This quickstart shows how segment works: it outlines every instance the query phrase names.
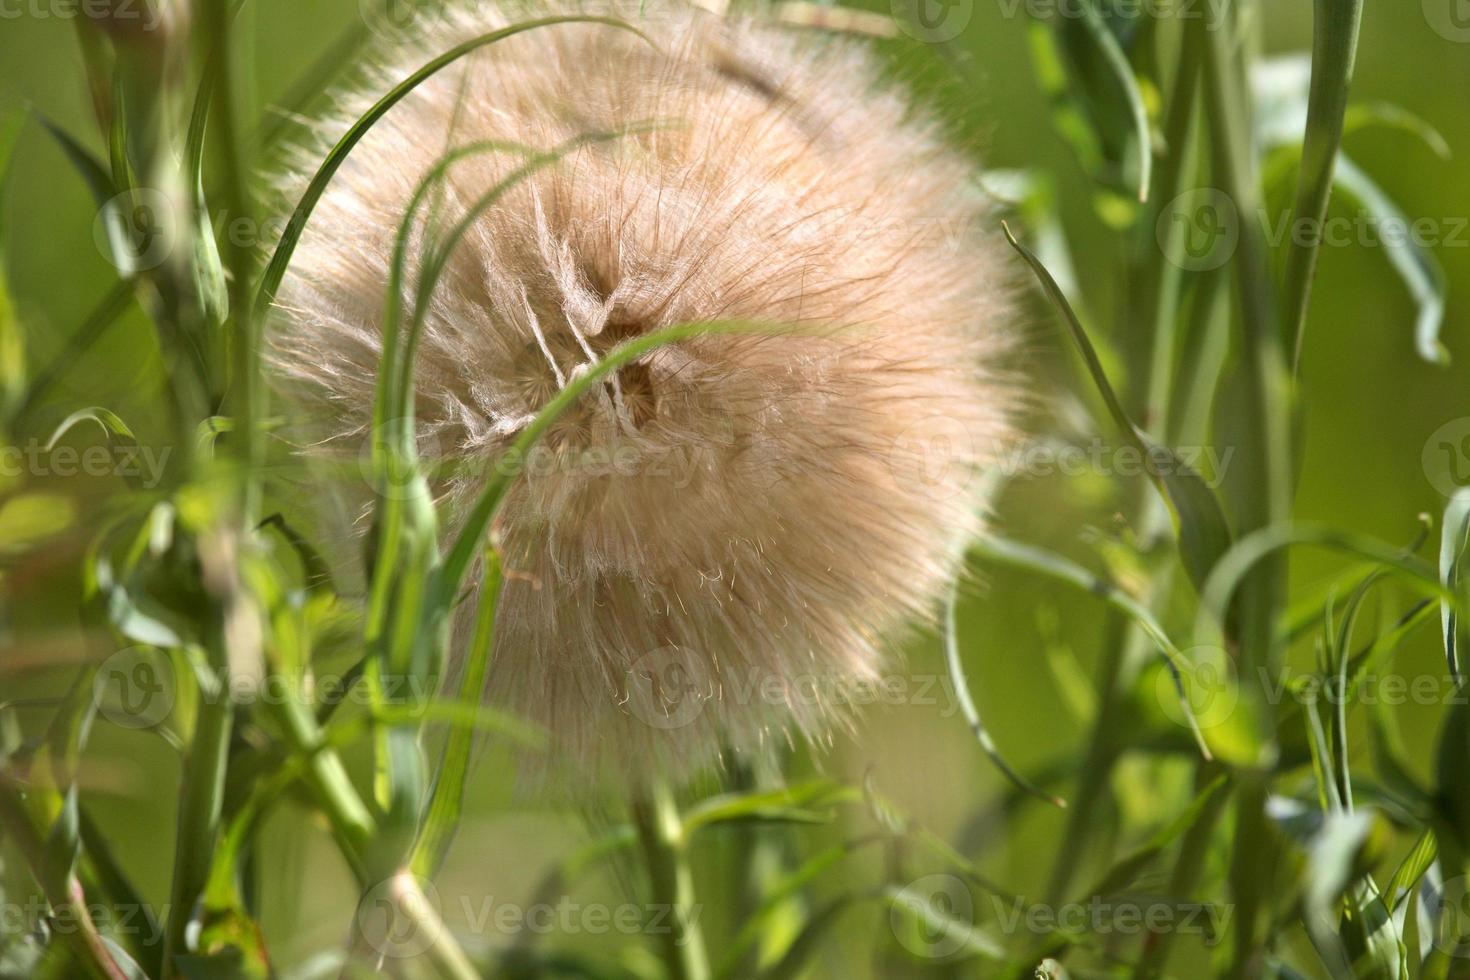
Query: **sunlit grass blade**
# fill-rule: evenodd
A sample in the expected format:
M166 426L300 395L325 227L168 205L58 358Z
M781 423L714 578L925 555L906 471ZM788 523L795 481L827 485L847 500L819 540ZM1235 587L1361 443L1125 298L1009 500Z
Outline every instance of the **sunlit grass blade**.
M570 380L537 414L525 427L501 460L469 512L438 573L431 608L441 614L452 607L464 578L522 462L559 417L614 371L664 346L699 338L736 334L757 334L795 328L774 324L737 320L697 322L678 324L624 341L586 370Z

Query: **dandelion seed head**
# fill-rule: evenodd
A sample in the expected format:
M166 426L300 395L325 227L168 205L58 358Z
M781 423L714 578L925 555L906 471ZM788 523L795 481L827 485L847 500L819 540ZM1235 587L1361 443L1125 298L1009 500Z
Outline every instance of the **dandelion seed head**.
M476 52L423 84L378 123L337 174L301 239L271 336L273 370L320 454L362 438L371 418L387 280L397 229L417 185L449 149L492 138L547 150L599 131L623 135L586 143L510 187L470 228L431 299L415 367L420 435L451 463L439 487L451 531L512 441L541 407L621 342L682 323L744 320L788 328L695 337L657 350L619 369L557 421L515 481L494 530L508 574L499 600L489 698L548 727L563 758L615 772L695 768L733 751L761 751L799 731L819 740L846 715L843 691L877 680L906 625L927 620L982 522L978 475L1005 440L1017 393L999 367L1010 345L1009 274L970 161L945 146L939 126L882 77L863 43L664 5L586 9L625 16L656 42L603 25L567 24L530 31ZM285 199L294 201L323 151L383 90L456 42L535 15L509 6L477 5L415 30L384 54L382 76L350 93L281 171ZM525 162L514 153L479 153L456 162L432 211L441 230Z

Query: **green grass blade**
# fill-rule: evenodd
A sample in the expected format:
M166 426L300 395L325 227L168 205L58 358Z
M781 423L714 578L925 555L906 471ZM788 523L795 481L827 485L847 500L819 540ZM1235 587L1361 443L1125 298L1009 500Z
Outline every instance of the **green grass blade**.
M956 582L951 588L944 604L943 640L947 669L955 690L961 712L984 753L998 770L1018 789L1036 798L1059 808L1066 808L1066 801L1035 786L1011 766L1002 755L985 725L971 694L965 673L959 645L956 609L959 586Z
M452 608L465 575L517 472L518 467L558 418L588 392L614 371L664 346L698 338L722 335L766 333L784 329L776 325L747 321L709 321L679 324L625 341L610 351L598 363L568 382L524 429L493 471L490 479L471 509L438 574L434 597L430 605L431 613L442 615Z
M1204 758L1209 759L1211 754L1193 712L1180 672L1183 655L1154 615L1147 607L1112 583L1100 578L1073 562L1054 553L992 535L986 535L975 545L979 554L1015 567L1022 568L1071 585L1103 601L1131 619L1156 645L1170 674L1180 702L1180 707Z
M1312 70L1302 162L1294 220L1307 222L1315 231L1307 242L1294 235L1287 260L1284 295L1287 350L1293 352L1293 365L1299 362L1315 272L1322 242L1321 238L1334 180L1334 172L1343 134L1347 107L1356 57L1364 0L1315 0Z
M1441 619L1443 648L1452 677L1458 680L1460 673L1460 647L1464 629L1454 600L1461 594L1461 569L1470 535L1470 488L1461 488L1447 505L1443 516L1439 562L1439 579L1447 594L1441 601Z
M355 122L322 162L292 214L262 278L255 307L259 312L269 308L284 277L297 244L306 224L332 179L355 147L379 120L422 83L456 61L476 50L524 32L554 25L576 23L599 24L632 32L653 44L652 40L632 25L612 17L590 16L556 16L527 21L479 36L463 43L431 60L386 94Z
M1084 328L1055 280L1036 256L1020 243L1007 225L1004 231L1010 243L1032 269L1050 300L1066 323L1091 376L1121 434L1149 463L1150 476L1171 509L1184 565L1196 587L1201 587L1219 559L1231 547L1232 535L1219 501L1200 475L1165 447L1156 443L1131 420L1111 385Z
M1127 104L1139 155L1137 193L1139 202L1147 202L1152 181L1153 155L1152 130L1146 104L1134 72L1117 38L1102 19L1094 0L1085 0L1081 3L1082 19L1088 37L1096 47L1120 87Z
M409 864L415 874L431 879L443 863L461 816L473 745L473 732L466 728L455 728L451 732L430 791L429 803L420 825ZM474 630L459 685L457 704L471 709L479 705L488 676L501 583L501 567L498 552L487 548Z
M1432 252L1422 246L1413 235L1386 235L1380 237L1387 258L1404 283L1418 307L1415 329L1415 344L1420 357L1430 363L1446 365L1451 357L1440 337L1446 313L1448 285L1446 273ZM1339 191L1358 202L1372 217L1377 228L1410 228L1414 225L1388 195L1350 158L1343 156L1338 161L1336 180Z

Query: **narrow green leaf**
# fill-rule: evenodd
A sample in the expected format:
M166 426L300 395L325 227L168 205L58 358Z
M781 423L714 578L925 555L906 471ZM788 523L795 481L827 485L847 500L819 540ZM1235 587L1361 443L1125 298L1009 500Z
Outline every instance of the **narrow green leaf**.
M92 421L102 428L111 446L128 450L136 450L138 446L137 440L130 429L119 416L105 408L95 406L73 412L56 427L45 446L45 451L50 452L71 429L83 422ZM143 477L135 468L123 468L124 478L129 485L135 489L141 488Z
M1201 588L1215 565L1231 546L1232 534L1219 502L1202 477L1170 450L1153 442L1128 416L1110 383L1085 330L1058 285L1034 254L1019 242L1009 227L1005 225L1005 233L1010 243L1033 270L1048 297L1062 316L1113 419L1124 438L1148 461L1149 475L1171 509L1184 565L1196 587Z
M1303 139L1302 162L1294 219L1307 221L1318 232L1306 241L1294 236L1289 248L1285 278L1284 304L1288 352L1293 352L1293 365L1299 360L1314 277L1321 244L1321 232L1327 215L1356 58L1363 0L1315 0L1312 64L1305 133Z
M1418 115L1403 107L1389 102L1374 101L1348 106L1344 124L1345 135L1372 127L1383 127L1408 133L1421 141L1440 159L1448 161L1453 155L1450 145L1444 136L1431 124Z
M1134 72L1117 38L1104 22L1093 0L1085 0L1080 4L1087 35L1097 49L1116 81L1127 103L1139 156L1138 167L1137 194L1140 202L1147 202L1152 179L1153 152L1151 127L1147 108Z
M7 269L7 259L9 242L5 208L11 157L25 119L25 113L19 108L0 114L0 424L8 422L24 399L26 370L24 336L9 288Z
M1209 760L1211 754L1193 712L1180 672L1184 657L1155 616L1140 602L1116 586L1063 557L1050 552L993 535L985 535L974 545L979 554L1012 566L1026 569L1074 586L1100 599L1135 622L1158 648L1173 681L1183 715L1187 719L1194 737L1203 757Z
M1214 779L1199 792L1186 809L1152 836L1145 844L1116 862L1086 894L1090 896L1108 896L1128 888L1162 853L1180 837L1196 825L1209 808L1215 796L1225 790L1229 783L1229 777L1223 774Z
M1428 871L1435 861L1438 852L1436 840L1432 831L1426 830L1420 836L1415 845L1405 857L1390 880L1385 892L1391 911L1397 911L1398 907L1417 890L1418 883Z
M700 830L719 824L752 822L763 823L827 823L831 821L830 813L814 809L858 800L860 796L851 789L827 780L815 780L801 785L774 790L722 795L705 800L688 810L682 818L684 836L691 837Z
M1378 229L1402 229L1403 234L1380 234L1380 242L1388 260L1403 281L1419 310L1415 328L1415 342L1420 357L1429 363L1448 364L1451 355L1439 338L1446 313L1448 287L1446 274L1437 259L1410 232L1414 224L1371 178L1349 158L1341 156L1338 163L1336 183L1345 195L1358 201L1373 218Z
M1046 793L1024 778L1005 760L984 724L973 700L965 674L959 646L956 610L958 590L958 582L951 586L944 608L944 648L947 667L962 713L983 752L997 769L1018 789L1036 798L1059 808L1065 808L1066 802L1060 797Z
M1463 590L1461 586L1461 568L1470 538L1470 488L1460 488L1450 500L1443 515L1439 561L1439 580L1446 593L1440 601L1443 648L1451 676L1458 679L1460 675L1460 647L1465 630L1456 607Z
M479 36L461 44L431 60L386 94L355 122L324 159L297 205L263 275L255 308L263 312L269 308L284 277L297 244L307 222L330 182L353 149L381 118L422 83L456 61L476 50L526 31L561 24L578 23L601 24L633 33L654 44L643 32L619 19L600 16L556 16L527 21Z
M86 149L61 127L42 114L37 113L36 118L55 140L73 167L83 179L91 192L95 202L99 207L104 206L115 197L118 191L108 170L91 152Z

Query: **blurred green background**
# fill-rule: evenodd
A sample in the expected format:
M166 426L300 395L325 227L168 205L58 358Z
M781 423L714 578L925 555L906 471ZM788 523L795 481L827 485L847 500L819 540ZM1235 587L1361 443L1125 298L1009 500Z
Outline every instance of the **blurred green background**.
M1439 513L1445 501L1424 474L1421 455L1431 432L1470 412L1470 231L1435 250L1451 284L1443 339L1455 360L1448 368L1424 363L1413 345L1414 304L1379 247L1326 247L1308 332L1302 390L1307 416L1298 516L1400 543L1412 537L1419 512ZM950 840L1016 893L1040 894L1065 816L1035 802L1001 808L1007 786L980 753L945 687L934 686L933 703L867 707L828 751L799 751L790 773L815 771L874 786L903 812ZM1116 282L1108 257L1118 241L1093 211L1093 192L1067 144L1054 133L1027 51L1025 7L1003 0L966 0L968 25L947 52L907 39L882 43L897 76L915 85L951 125L956 139L990 167L1036 171L1052 182L1089 308L1108 309ZM1086 734L1047 658L1091 666L1115 627L1092 599L1033 578L976 565L961 613L967 667L979 706L1006 755L1023 772L1034 775L1081 754ZM1430 217L1452 230L1469 215L1470 47L1435 32L1418 0L1368 3L1353 101L1389 101L1409 108L1443 133L1456 156L1446 162L1407 133L1374 128L1348 137L1347 149L1413 218ZM117 278L93 239L94 208L86 188L42 129L32 122L21 139L6 201L11 286L27 327L32 365L46 364ZM76 506L76 529L52 537L35 514L0 512L0 539L45 538L47 545L18 562L7 552L0 640L0 701L61 690L68 676L56 667L89 654L76 613L76 561L99 489L68 482L64 491ZM522 902L551 862L587 837L588 813L517 791L492 753L481 767L471 813L440 884L452 926L459 894ZM127 868L158 902L166 896L176 764L168 748L151 736L112 730L92 740L84 783ZM264 925L275 956L286 965L342 939L353 886L319 827L303 822L301 808L284 808L272 819ZM23 3L0 2L0 104L24 102L98 149L71 22ZM134 311L74 362L20 440L44 433L74 407L107 404L129 421L145 444L161 429L157 408L157 350L148 323ZM1124 532L1117 512L1138 486L1095 476L1017 480L1001 500L996 522L1010 537L1042 543L1095 568L1097 552ZM250 0L242 17L253 38L254 113L264 114L362 13L355 0ZM1075 361L1051 314L1039 303L1027 307L1024 363L1038 406L1030 423L1040 432L1060 427L1050 406L1081 386ZM1189 763L1136 757L1120 769L1115 788L1120 812L1098 812L1103 835L1163 818L1159 801L1188 782ZM867 936L887 923L888 911L878 906L851 912L819 959L821 976L864 976L872 967ZM730 927L721 910L739 874L726 841L714 840L698 856L711 945L718 950ZM1311 4L1303 0L1264 3L1268 54L1299 52L1310 44ZM1427 766L1441 712L1409 706L1399 712L1412 758ZM1436 633L1420 630L1399 662L1407 675L1445 673ZM938 640L928 635L912 642L903 672L918 684L944 673ZM1308 588L1343 566L1337 557L1305 552L1292 565L1295 585ZM619 875L599 874L574 889L581 902L630 901ZM793 847L808 855L847 832L841 825L790 832ZM548 937L548 942L595 946L609 940L585 935ZM842 873L855 882L867 873L861 861Z

